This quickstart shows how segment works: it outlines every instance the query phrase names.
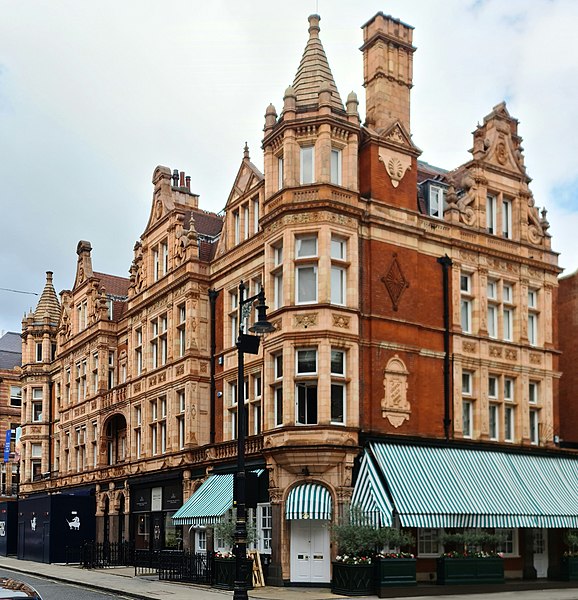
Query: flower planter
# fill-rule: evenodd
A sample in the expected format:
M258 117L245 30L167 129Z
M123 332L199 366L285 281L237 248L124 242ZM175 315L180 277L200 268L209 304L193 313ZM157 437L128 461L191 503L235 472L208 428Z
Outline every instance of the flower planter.
M437 561L437 583L443 585L470 584L495 583L504 583L504 574L503 559L499 557L473 558L458 558L440 557Z
M342 594L352 596L365 596L373 594L373 565L365 563L363 564L349 564L341 562L332 562L332 578L331 591L335 594Z
M387 588L403 586L411 586L416 585L416 562L415 558L377 558L374 563L374 583L376 592L379 598L388 596Z
M236 567L236 562L235 558L214 558L214 582L213 587L228 590L234 590ZM246 559L247 589L252 589L252 559Z
M560 579L564 581L574 581L578 580L578 556L572 556L570 557L563 557L561 561L560 568Z

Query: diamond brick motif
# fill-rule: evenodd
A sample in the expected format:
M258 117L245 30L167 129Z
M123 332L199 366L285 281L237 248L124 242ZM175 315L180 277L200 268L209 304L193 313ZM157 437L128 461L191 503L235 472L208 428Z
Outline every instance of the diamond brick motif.
M404 293L405 289L409 287L409 283L405 277L398 262L397 255L394 253L394 257L386 276L381 278L386 287L392 302L394 311L397 311L401 297Z

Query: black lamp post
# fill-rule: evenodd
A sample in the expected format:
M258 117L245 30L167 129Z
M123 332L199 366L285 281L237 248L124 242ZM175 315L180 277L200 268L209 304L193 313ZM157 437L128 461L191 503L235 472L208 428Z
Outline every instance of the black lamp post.
M262 287L259 293L245 299L244 294L247 286L241 281L239 285L238 318L238 336L236 344L238 353L237 410L237 463L235 504L236 510L235 545L236 568L233 600L248 600L247 587L246 558L247 536L246 509L245 441L246 435L245 427L244 366L244 353L257 354L259 350L260 339L259 335L250 335L243 332L243 321L250 316L251 304L256 301L257 321L248 329L253 333L263 335L274 331L274 326L267 320L264 289Z

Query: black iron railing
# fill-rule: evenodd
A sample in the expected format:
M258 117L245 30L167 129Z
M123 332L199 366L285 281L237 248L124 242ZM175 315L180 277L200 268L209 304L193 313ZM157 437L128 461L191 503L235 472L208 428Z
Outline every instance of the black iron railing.
M81 564L83 568L92 569L122 566L130 566L134 564L134 545L127 541L116 543L107 542L101 543L89 541L78 547L66 547L65 554L67 563L76 563Z
M211 584L213 580L214 560L212 554L195 553L188 551L178 551L164 550L159 553L159 580L191 582L202 584Z

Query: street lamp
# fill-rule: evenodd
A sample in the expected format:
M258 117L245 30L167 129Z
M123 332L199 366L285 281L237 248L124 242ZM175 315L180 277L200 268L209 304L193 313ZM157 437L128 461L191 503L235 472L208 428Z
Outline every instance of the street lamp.
M237 457L236 490L235 501L236 509L235 544L236 567L233 600L248 600L247 588L246 557L247 538L246 505L245 443L246 432L245 427L244 369L244 353L257 354L259 350L260 336L275 331L274 326L267 320L264 289L262 287L259 293L245 299L244 294L247 286L241 281L239 285L238 318L238 336L236 344L238 352L237 409ZM252 302L256 302L257 320L253 326L249 327L249 331L260 335L250 335L243 332L243 323L250 315Z

